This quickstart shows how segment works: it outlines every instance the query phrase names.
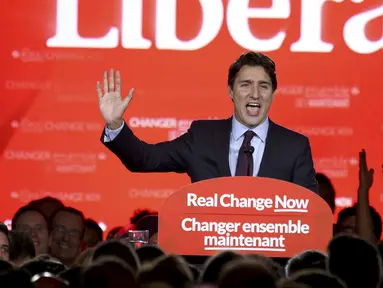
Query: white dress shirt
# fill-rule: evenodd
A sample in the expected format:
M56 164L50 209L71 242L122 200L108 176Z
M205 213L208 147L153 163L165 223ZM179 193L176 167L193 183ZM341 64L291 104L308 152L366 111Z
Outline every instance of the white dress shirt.
M244 133L249 130L251 130L257 134L253 137L250 145L254 147L253 158L253 176L257 176L258 174L264 151L267 134L269 126L269 121L268 117L263 123L252 129L250 129L237 121L233 115L232 122L232 129L230 137L229 158L229 164L231 175L234 176L236 171L237 162L238 162L239 151L244 140Z
M125 124L124 122L119 128L115 130L111 130L106 127L105 128L104 138L104 142L109 142L114 140L118 135L124 126Z
M254 161L253 176L257 176L258 174L264 151L267 134L269 126L269 119L267 118L263 123L252 129L248 128L236 120L234 116L232 118L232 130L230 135L229 162L230 171L232 176L236 175L235 174L239 151L244 139L244 133L249 130L251 130L257 134L253 137L250 145L254 147L253 160ZM117 136L120 132L125 124L124 122L119 128L115 130L111 130L106 127L105 129L104 142L113 141Z

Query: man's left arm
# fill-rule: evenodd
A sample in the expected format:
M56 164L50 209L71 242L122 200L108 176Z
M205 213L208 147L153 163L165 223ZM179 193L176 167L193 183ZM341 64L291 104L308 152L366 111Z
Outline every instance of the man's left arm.
M296 184L304 187L318 194L319 193L318 188L318 183L316 179L316 174L313 161L310 144L308 138L305 136L302 147L295 164L294 169L292 182Z

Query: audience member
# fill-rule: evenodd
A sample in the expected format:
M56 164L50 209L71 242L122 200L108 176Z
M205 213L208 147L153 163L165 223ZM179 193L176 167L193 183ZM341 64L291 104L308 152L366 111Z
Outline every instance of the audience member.
M335 234L356 234L356 205L345 208L339 212L337 221L335 225ZM382 221L381 217L374 208L370 205L370 210L373 227L373 231L376 238L376 243L378 243L381 237L382 233Z
M232 261L245 258L244 257L244 256L231 251L226 251L219 253L209 258L205 263L204 268L201 273L200 276L200 283L209 284L213 284L217 283L218 280L224 266Z
M163 255L151 263L143 266L139 273L138 281L140 285L145 285L152 282L162 282L168 284L173 287L183 287L187 286L192 285L193 281L193 274L186 262L180 257L173 255Z
M142 246L137 249L136 252L139 259L140 263L145 264L143 263L149 262L149 263L155 260L165 254L161 249L155 246L147 245L146 246Z
M103 240L103 232L97 222L92 219L86 219L85 223L84 244L84 249L95 247L99 243Z
M376 288L381 284L382 276L382 267L380 254L377 249L365 241L355 236L349 235L342 235L331 240L328 247L328 259L327 268L330 273L338 277L345 282L348 288L355 288L363 286L363 288Z
M276 279L271 271L262 263L253 259L239 259L229 263L225 265L220 275L217 283L219 288L230 288L234 287L249 288L257 287L268 288L272 288L276 287Z
M134 225L135 226L140 220L149 215L157 214L156 212L148 210L149 209L138 209L134 211L133 215L130 219L130 224Z
M290 259L289 260L286 266L286 275L289 277L295 273L303 270L312 269L317 269L326 270L326 264L327 256L323 253L319 251L311 250L307 250L309 251L304 251Z
M82 251L83 239L85 227L85 220L82 212L76 209L69 207L65 207L57 210L52 216L50 222L51 231L50 238L50 252L52 256L58 259L67 266L71 266Z
M37 255L45 253L48 253L49 249L48 245L49 239L48 221L42 213L36 208L30 205L28 205L20 208L14 215L12 221L12 229L17 231L29 234L33 241L35 249Z
M331 209L334 214L334 212L336 207L335 202L336 194L335 190L331 181L325 174L321 173L316 173L316 180L318 181L319 189L319 194L327 203Z
M142 218L137 222L135 226L135 230L148 230L149 232L149 243L153 245L157 245L158 241L158 214L151 214Z
M265 256L261 254L251 254L247 256L249 258L260 262L268 268L273 274L276 279L284 278L286 276L285 269L278 263L270 258Z
M112 257L104 257L106 258L99 259L86 268L84 270L82 276L82 287L85 288L111 288L109 287L118 288L124 288L129 287L131 288L138 287L134 270L125 262L118 258Z
M131 246L121 242L117 240L112 240L105 242L98 246L95 250L93 254L92 262L98 261L100 259L107 257L115 257L120 259L126 263L135 273L138 271L140 263L138 258L135 252Z

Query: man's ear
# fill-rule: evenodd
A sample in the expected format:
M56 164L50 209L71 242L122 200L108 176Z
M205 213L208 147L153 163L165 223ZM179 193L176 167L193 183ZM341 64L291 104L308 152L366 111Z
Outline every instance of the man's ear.
M233 100L233 95L234 93L231 87L229 85L228 87L228 93L229 97Z

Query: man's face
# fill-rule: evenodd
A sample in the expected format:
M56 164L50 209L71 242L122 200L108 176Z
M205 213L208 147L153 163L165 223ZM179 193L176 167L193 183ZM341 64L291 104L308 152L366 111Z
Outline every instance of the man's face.
M339 225L339 229L338 233L347 234L355 234L356 232L356 216L348 216L350 217L346 217Z
M24 232L29 234L33 240L36 252L37 255L42 254L48 253L48 249L49 235L47 224L45 218L39 213L35 211L28 211L21 214L17 219L15 225L16 231Z
M103 240L99 238L99 236L98 232L94 229L87 227L85 228L84 241L85 247L83 248L90 248L95 246L100 242Z
M271 80L267 73L265 71L263 67L259 66L248 66L246 65L241 68L237 75L232 90L229 86L229 95L234 103L234 113L237 120L244 125L250 128L254 128L263 122L267 117L270 106L274 96Z
M75 214L68 212L63 211L56 214L52 222L52 231L50 237L50 244L51 252L52 256L57 258L65 264L69 265L72 264L81 251L82 234L83 228L84 230L83 223L81 217Z
M3 233L0 232L0 259L2 259L8 261L9 259L9 240L7 236Z

